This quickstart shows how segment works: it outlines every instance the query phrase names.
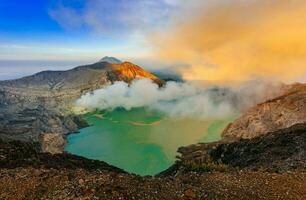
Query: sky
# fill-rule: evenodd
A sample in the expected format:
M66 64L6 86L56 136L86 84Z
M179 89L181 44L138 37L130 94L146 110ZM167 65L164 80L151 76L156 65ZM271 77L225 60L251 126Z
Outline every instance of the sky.
M90 60L99 58L107 54L124 57L135 56L141 56L137 48L142 45L141 36L137 34L137 28L142 29L142 23L148 25L153 25L158 22L154 19L154 15L140 17L140 15L147 15L149 7L154 6L153 12L158 16L163 12L163 0L158 3L152 3L156 1L141 1L151 5L142 5L143 14L138 14L133 16L132 9L138 9L140 0L34 0L21 1L13 0L1 0L0 5L0 59L6 60Z
M182 74L183 78L190 80L204 80L221 82L232 81L243 81L254 78L262 77L284 81L306 81L306 20L306 3L302 0L272 0L268 1L262 0L139 0L29 0L25 1L13 0L0 0L0 79L10 79L47 69L66 69L82 64L92 63L105 56L113 56L123 60L128 60L150 69L169 67Z
M138 60L140 64L146 64L149 62L142 62L150 49L144 38L146 28L160 26L164 20L173 8L175 0L29 0L25 1L15 0L0 0L0 79L8 79L30 74L41 70L50 69L65 69L73 67L79 64L91 63L96 61L105 56L114 56L124 60Z
M169 15L174 9L177 0L29 0L25 1L13 0L0 0L0 79L7 79L19 77L25 74L29 74L46 69L63 69L70 68L76 65L90 63L94 62L105 56L114 56L124 60L138 61L142 65L151 65L144 61L151 47L148 44L144 37L147 28L160 27L166 22Z

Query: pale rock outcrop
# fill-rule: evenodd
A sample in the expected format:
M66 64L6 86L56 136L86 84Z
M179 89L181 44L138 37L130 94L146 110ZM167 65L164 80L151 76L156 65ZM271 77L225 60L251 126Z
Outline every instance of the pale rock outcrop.
M40 140L41 148L42 152L48 152L52 154L57 154L62 153L62 150L66 144L66 140L64 139L63 134L57 133L50 133L52 134L44 133L46 134L41 134Z
M267 134L267 133L272 132L290 127L295 124L300 124L306 122L306 84L296 84L294 85L288 86L284 94L283 95L273 99L257 105L249 110L226 128L223 133L223 138L227 140L234 140L252 138Z

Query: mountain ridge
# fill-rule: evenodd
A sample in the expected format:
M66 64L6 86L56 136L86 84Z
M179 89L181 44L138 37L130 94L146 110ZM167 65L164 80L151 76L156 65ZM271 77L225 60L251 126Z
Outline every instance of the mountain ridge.
M79 66L69 70L63 71L45 71L37 73L33 75L14 80L0 81L0 139L7 140L18 140L26 142L36 142L40 143L43 151L48 151L52 153L58 153L62 152L66 142L65 135L74 132L87 125L80 117L76 115L72 110L75 100L79 98L84 94L107 86L117 81L123 81L129 83L135 79L144 78L148 78L160 86L165 82L154 75L146 71L142 68L129 62L124 62L120 64L113 64L106 62L98 62L93 64Z
M51 71L51 70L39 72L35 74L17 79L0 81L0 86L25 87L31 87L35 86L39 88L40 87L44 86L43 90L44 89L56 89L55 85L65 83L69 85L67 82L73 82L73 84L82 84L82 79L84 85L87 82L99 81L103 80L103 84L108 81L112 82L119 81L125 81L129 82L137 78L147 78L152 80L161 85L162 81L158 77L154 75L135 64L128 62L123 62L119 64L113 64L106 62L98 62L92 64L79 66L68 70L58 71ZM55 88L50 88L53 86Z

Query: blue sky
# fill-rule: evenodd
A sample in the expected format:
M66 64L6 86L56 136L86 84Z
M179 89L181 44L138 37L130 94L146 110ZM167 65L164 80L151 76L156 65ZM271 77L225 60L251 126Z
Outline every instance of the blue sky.
M170 14L175 9L177 0L29 0L25 1L15 0L0 0L0 79L13 78L33 73L45 69L65 69L80 64L95 62L105 55L118 57L123 60L144 59L150 50L150 45L146 40L146 31L161 27L167 23Z
M144 55L148 47L144 38L144 34L146 27L161 26L174 6L174 0L29 0L25 1L9 0L1 0L0 5L0 60L77 60L92 60L98 57L111 54L115 56L130 58L136 56L140 57Z

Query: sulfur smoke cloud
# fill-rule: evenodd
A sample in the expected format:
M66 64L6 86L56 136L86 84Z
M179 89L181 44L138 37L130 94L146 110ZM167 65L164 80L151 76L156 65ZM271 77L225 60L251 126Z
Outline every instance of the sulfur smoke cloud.
M185 80L205 80L214 82L243 81L249 80L255 78L262 77L284 81L291 81L300 78L306 74L306 1L302 0L272 0L268 1L264 0L249 0L251 1L237 0L227 1L221 0L211 1L209 0L202 3L204 1L189 1L195 2L193 7L184 11L183 9L175 16L171 27L158 31L151 35L151 40L154 45L154 50L155 56L170 63L183 63L185 67L179 69Z
M160 88L150 80L146 79L134 80L130 85L124 82L117 82L105 88L83 95L76 103L76 107L85 112L99 110L112 110L118 108L123 108L127 110L134 108L144 107L153 111L161 112L172 118L222 119L234 116L244 109L246 109L270 96L276 95L280 90L280 84L259 84L258 82L245 84L237 88L210 88L198 87L189 83L168 82L164 87Z

